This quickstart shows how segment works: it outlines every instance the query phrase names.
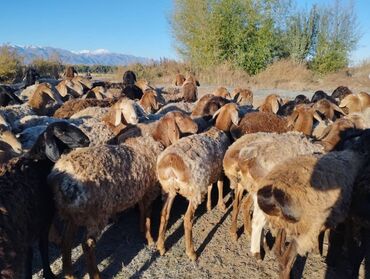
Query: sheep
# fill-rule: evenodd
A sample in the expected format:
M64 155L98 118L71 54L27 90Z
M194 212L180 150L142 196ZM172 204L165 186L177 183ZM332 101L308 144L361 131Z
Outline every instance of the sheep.
M315 119L320 122L323 120L317 112L315 107L308 104L300 104L294 107L293 113L289 116L289 121L288 126L293 125L293 130L301 132L305 134L306 135L311 135L313 130L314 124L314 119Z
M130 70L126 71L125 71L123 75L123 86L125 87L130 85L134 85L136 81L137 81L136 76L134 72Z
M174 111L179 111L190 115L195 105L192 103L181 101L179 102L173 103L169 103L161 107L156 113L156 114L160 114L163 115L169 112Z
M55 104L56 105L61 105L63 102L59 93L54 90L53 89L51 85L46 83L43 83L38 85L35 91L30 98L28 102L29 106L35 111L37 115L42 115L49 114L54 111Z
M362 112L369 108L370 108L370 96L368 93L364 92L360 92L359 94L354 94L348 95L340 101L339 107L343 108L344 111L350 113L358 112Z
M197 87L199 83L195 78L193 75L189 75L186 79L182 86L181 91L183 98L185 102L194 102L196 101L198 96Z
M337 99L339 99L339 101L343 101L341 100L348 95L353 94L351 90L348 87L344 86L339 86L332 92L331 97Z
M64 78L69 79L73 79L75 76L75 74L78 75L78 73L74 67L72 66L68 66L65 70L65 72L63 74Z
M322 99L314 103L313 107L316 111L320 113L320 115L325 116L324 119L336 120L335 119L336 117L335 112L337 112L339 114L345 115L345 112L339 107L335 104L331 102L326 99Z
M21 143L19 141L15 136L8 128L9 127L3 124L0 124L0 165L5 163L9 161L11 158L19 156L22 152L23 152Z
M231 96L234 101L235 102L242 106L248 105L246 106L253 105L253 93L250 89L236 88L235 88L231 95Z
M0 272L3 278L32 278L32 247L34 242L38 240L42 261L44 278L55 278L49 266L48 251L48 237L49 229L54 213L54 204L52 194L46 184L46 179L54 163L64 151L73 148L87 146L89 142L87 137L77 128L67 123L52 123L38 139L36 143L30 151L22 156L14 159L0 167L0 205L1 211L0 220Z
M10 125L12 129L17 130L18 128L17 124L20 119L26 116L31 115L35 115L35 113L30 106L26 103L25 103L21 105L12 105L5 107L0 107L0 114L6 121Z
M154 90L154 88L150 85L148 81L144 79L142 79L138 80L135 84L142 90L143 93L146 90L150 90L148 89Z
M206 194L210 195L212 184L221 178L222 170L222 159L230 142L226 134L222 131L214 127L202 133L194 135L181 139L176 143L169 147L159 155L157 162L157 174L162 187L162 191L166 194L166 200L163 206L161 214L161 220L157 244L157 248L162 256L165 251L164 243L165 233L173 201L177 193L188 199L189 203L184 219L186 254L191 260L195 260L196 256L192 240L192 221L194 213L196 209ZM218 204L221 208L224 206L222 198L224 198L219 196ZM207 200L207 208L210 209L210 199Z
M15 92L11 87L4 85L0 85L0 106L6 106L10 104L11 102L17 104L21 104L23 103L14 92Z
M70 119L85 118L93 118L99 121L102 121L105 116L108 112L109 111L109 107L88 107L74 114L70 117Z
M123 88L122 92L126 97L131 99L133 100L142 98L143 94L143 92L139 87L134 84L135 85L128 85Z
M191 115L193 118L196 117L211 116L224 105L230 102L226 99L222 97L216 96L211 95L213 94L208 94L206 95L205 95L196 102L192 111Z
M275 113L275 115L278 111L280 106L283 105L283 101L282 101L281 97L276 94L272 94L268 95L258 109L261 112L266 112Z
M102 100L90 99L73 99L64 103L59 109L55 111L54 116L54 117L59 118L69 118L74 114L86 108L91 107L110 107L115 103L116 103L118 99L106 99Z
M308 104L309 102L309 101L306 96L302 95L297 95L294 100L289 101L282 105L279 109L277 113L277 115L284 116L288 116L292 114L294 109L296 105L301 104Z
M320 100L322 99L326 99L331 102L335 104L337 104L336 100L332 97L328 95L328 94L321 90L317 90L319 91L316 91L313 95L311 99L311 103L315 103Z
M22 81L23 81L25 89L27 87L35 84L38 78L40 78L40 77L39 73L35 69L31 67L27 67L26 71L25 72L24 77Z
M136 102L130 99L126 98L122 98L122 99L114 104L109 110L105 117L102 119L105 123L112 131L115 135L119 133L119 131L126 127L129 123L134 125L139 123L139 116L145 116L145 113L139 106Z
M231 97L229 91L228 92L227 88L223 87L218 87L213 94L215 96L222 97L226 99L230 99Z
M158 155L169 144L173 143L179 139L182 133L193 133L197 131L197 126L188 116L182 115L176 118L174 113L169 113L166 117L162 118L151 136L134 138L124 144L116 146L110 145L104 145L76 150L63 157L57 162L48 178L49 182L53 189L58 210L61 217L68 222L68 228L63 237L62 245L63 263L63 269L66 276L72 276L71 255L71 249L70 245L73 237L73 227L84 226L87 231L83 244L84 253L87 259L87 267L90 278L100 278L93 253L96 238L107 224L109 217L141 202L143 198L152 200L160 193L155 168ZM149 222L145 234L149 244L153 242L150 232ZM143 204L139 207L145 211L149 208L151 204ZM154 197L150 197L154 192Z
M176 75L174 81L174 85L177 86L182 86L186 79L185 79L184 75L183 75L179 73L177 74Z
M292 240L280 259L280 278L288 278L297 254L303 256L314 249L319 235L323 230L333 228L346 218L350 204L353 185L357 175L370 154L370 129L363 131L360 137L348 140L343 139L343 144L347 143L351 148L339 151L333 151L323 155L303 155L289 159L274 167L258 184L257 199L258 205L265 215L271 228L281 230Z
M150 114L154 113L160 109L160 107L164 104L162 104L158 95L156 91L152 89L149 89L145 90L143 95L141 99L138 102L138 103L146 113Z
M289 125L288 119L275 115L274 113L256 112L252 112L246 114L240 121L238 125L231 127L230 131L233 138L236 139L240 138L243 135L247 133L264 132L269 132L284 133L290 130Z
M232 222L230 230L232 238L236 240L237 218L240 204L244 190L247 190L250 196L249 199L254 198L256 182L269 172L273 166L286 159L301 154L311 154L315 152L324 152L323 146L318 144L313 144L300 133L294 132L282 133L282 134L258 132L258 133L244 135L232 144L228 149L225 155L223 162L224 171L230 182L230 188L235 190L235 198L233 203ZM254 256L259 257L260 241L259 234L260 236L264 223L264 219L261 220L260 213L256 210L253 219L252 242L251 251ZM245 217L248 214L244 212Z

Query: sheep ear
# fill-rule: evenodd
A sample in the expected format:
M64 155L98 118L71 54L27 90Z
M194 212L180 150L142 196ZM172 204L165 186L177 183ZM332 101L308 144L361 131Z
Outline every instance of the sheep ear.
M45 153L45 154L50 161L55 162L60 158L60 152L57 145L53 135L52 131L46 131L44 134Z
M118 126L121 123L122 119L122 114L121 110L117 109L114 112L115 116L114 114L114 126Z
M341 108L346 107L348 104L350 99L349 98L345 98L340 102L339 107Z
M234 125L237 126L239 122L240 119L239 114L239 113L236 109L231 116L231 120Z
M159 108L159 104L155 96L152 96L150 99L150 103L152 110L158 110Z
M324 120L319 116L319 115L316 110L315 110L313 114L313 118L320 122Z
M88 146L90 142L88 137L78 128L73 125L66 123L57 123L54 125L53 132L54 136L70 148L74 148Z
M294 126L294 124L299 115L299 113L295 110L290 116L289 118L288 116L288 122L287 126L289 127L290 126Z
M332 108L336 111L344 115L346 115L346 113L339 107L335 104L331 103Z
M272 102L271 106L272 108L272 112L276 114L278 112L279 108L280 105L278 100L276 99Z
M329 134L333 127L332 123L328 125L323 131L321 135L317 137L318 140L322 140L323 139Z
M219 108L213 115L212 118L213 120L217 119L218 116L222 108L223 107Z
M177 121L173 118L169 118L167 121L167 128L168 130L166 131L168 136L168 138L170 142L170 144L174 144L176 142L180 139L180 129L176 122Z

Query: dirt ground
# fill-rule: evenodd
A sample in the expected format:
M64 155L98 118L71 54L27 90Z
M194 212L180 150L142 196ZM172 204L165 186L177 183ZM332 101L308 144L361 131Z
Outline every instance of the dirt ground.
M242 234L237 242L230 239L229 230L231 219L231 194L228 190L227 182L225 185L225 200L227 207L226 212L220 212L215 206L210 213L206 211L204 203L198 207L195 216L193 228L193 238L198 258L195 262L190 261L185 254L183 220L188 202L181 197L176 198L171 214L165 244L167 251L164 256L160 256L154 247L147 247L144 237L139 230L139 215L137 209L131 209L121 214L115 223L108 226L97 243L96 251L100 270L104 278L173 278L177 279L184 278L278 278L278 265L272 253L267 252L263 261L259 262L248 254L250 244L248 235ZM333 279L346 278L344 270L328 270L324 258L319 255L310 254L305 264L302 277L307 279L320 278ZM82 247L76 242L76 246L73 250L73 257L75 274L77 278L89 277L85 274L85 263L82 253ZM53 244L50 249L51 253L50 258L53 272L62 278L62 265L60 252ZM159 199L154 205L153 215L153 235L156 240L158 230L160 211L162 203ZM37 251L34 260L34 278L42 278L40 258ZM262 99L266 94L275 92L261 90L255 95L257 100ZM279 91L278 93L285 97L294 96L301 92ZM217 190L213 189L213 206L217 201ZM201 88L201 93L210 92L213 88ZM242 233L241 213L238 223ZM305 92L306 96L311 96L312 92ZM361 278L365 278L363 270L361 270Z

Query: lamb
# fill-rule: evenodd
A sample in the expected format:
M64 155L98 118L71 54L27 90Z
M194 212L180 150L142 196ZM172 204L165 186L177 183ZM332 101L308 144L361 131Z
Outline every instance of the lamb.
M54 213L54 207L52 194L46 184L46 179L54 163L65 150L88 145L88 138L77 128L64 122L51 124L39 138L31 150L22 156L14 159L0 167L0 206L1 210L0 219L0 272L3 278L32 278L32 244L38 240L42 259L44 278L55 278L49 266L48 251L48 237L49 229Z
M251 90L247 89L239 88L235 88L231 95L234 101L235 102L242 106L249 106L253 105L253 93Z
M283 101L282 101L281 97L276 94L271 94L267 96L262 104L258 108L260 112L264 112L275 113L275 115L278 111L280 106L283 105Z
M44 115L48 114L53 113L55 109L55 105L61 105L63 102L61 97L58 92L55 91L50 84L46 83L43 83L38 85L35 91L30 98L28 102L29 106L35 111L37 115Z
M346 112L351 113L358 112L362 112L370 108L370 94L369 94L365 92L361 92L358 94L354 94L348 95L344 98L342 100L339 106L339 107L343 108Z
M162 118L151 136L134 138L124 144L116 146L104 145L76 150L61 158L55 165L53 170L47 179L54 190L57 207L61 217L68 222L68 228L63 237L62 245L63 261L63 269L66 276L73 277L71 261L71 245L74 229L78 226L84 226L87 230L86 238L83 242L83 247L87 260L87 266L90 278L100 278L99 272L96 265L94 254L95 239L107 224L109 217L141 202L142 215L148 219L145 234L149 244L153 242L150 232L150 220L148 210L152 201L160 194L155 168L158 155L163 151L167 144L171 144L178 140L183 133L194 133L197 129L196 125L189 117L184 115L180 118L175 118L173 113L169 113L166 117Z
M188 199L189 203L187 211L184 218L186 253L191 260L195 260L196 256L192 240L192 220L196 209L202 201L205 194L210 194L212 184L221 178L222 170L222 159L230 142L226 134L222 131L214 127L200 134L193 135L182 139L168 148L159 155L157 162L157 174L162 187L162 191L166 194L166 200L163 206L161 214L161 220L157 244L157 248L162 256L165 251L164 242L166 229L172 204L177 193ZM223 205L222 197L219 196L219 205ZM210 198L207 203L208 210L210 207Z
M54 117L59 118L69 118L74 114L88 107L109 107L116 103L118 99L106 99L102 100L90 99L73 99L66 102L54 113Z
M266 176L262 180L258 186L257 199L258 205L264 213L271 228L283 230L286 235L292 240L280 259L281 269L280 278L288 278L297 253L302 256L314 249L320 232L329 228L333 228L346 218L350 206L352 190L355 179L370 154L370 129L362 131L361 136L346 141L350 148L340 151L335 151L322 155L304 155L289 159L278 165ZM345 137L342 142L346 143Z

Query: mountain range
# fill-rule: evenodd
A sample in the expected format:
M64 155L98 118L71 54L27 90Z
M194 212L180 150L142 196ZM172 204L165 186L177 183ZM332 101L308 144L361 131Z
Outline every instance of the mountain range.
M72 64L95 65L107 65L111 66L126 65L134 63L140 63L145 64L155 61L148 58L118 53L114 53L104 49L98 49L93 51L87 50L75 51L71 51L59 48L49 47L30 46L26 46L10 45L10 47L17 52L20 56L24 57L24 63L29 64L33 59L38 58L49 59L57 55L61 60L65 64Z

